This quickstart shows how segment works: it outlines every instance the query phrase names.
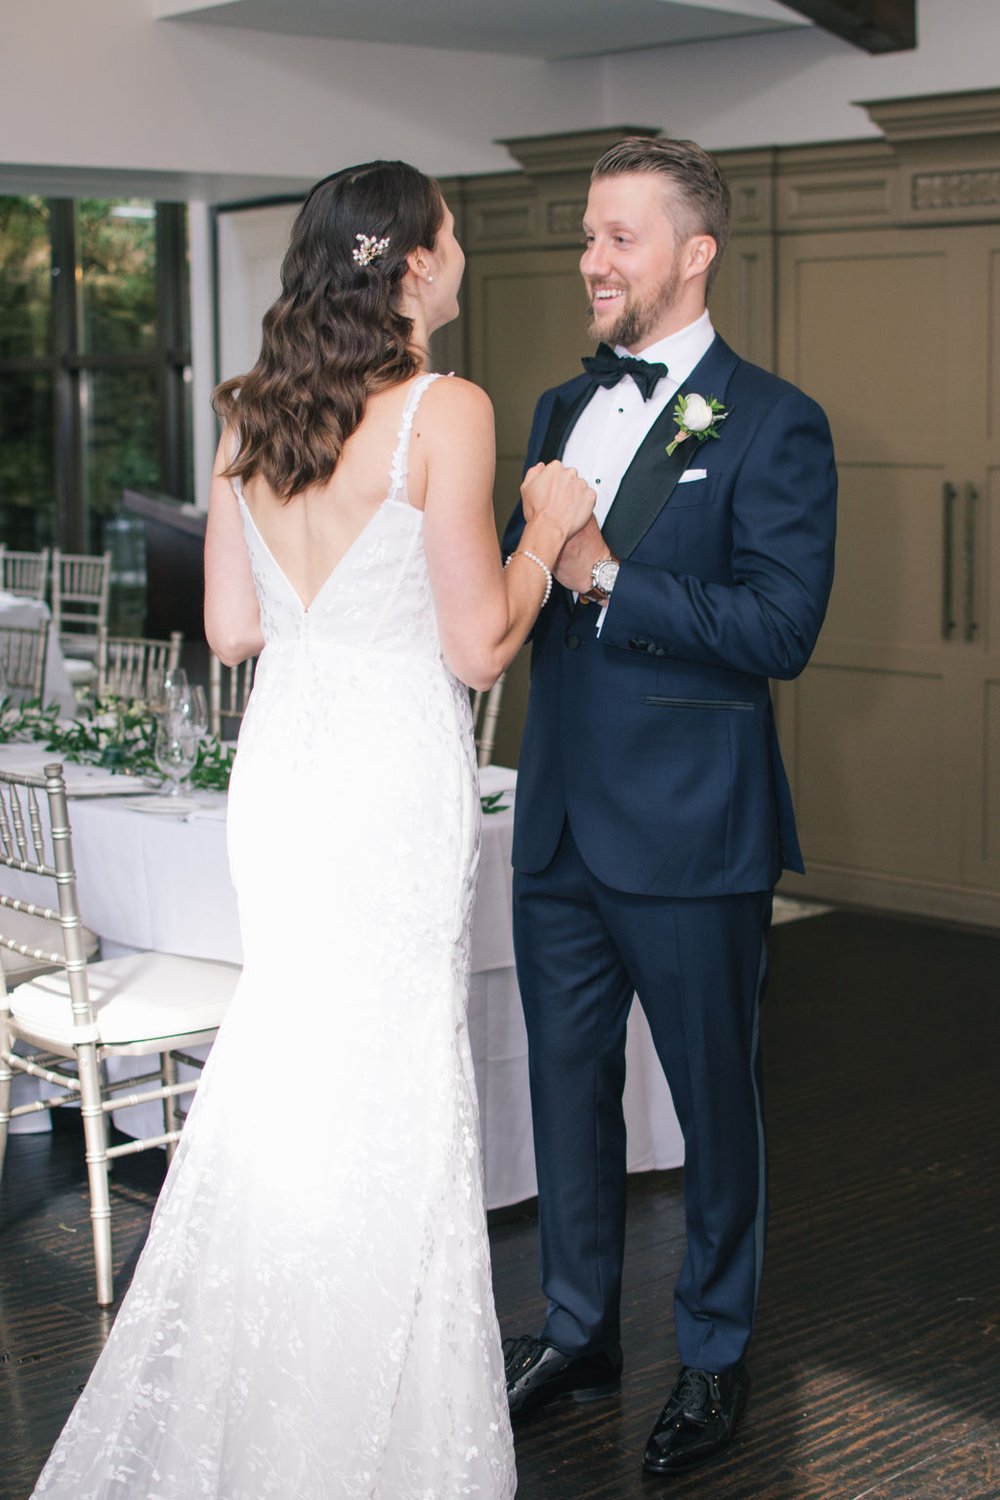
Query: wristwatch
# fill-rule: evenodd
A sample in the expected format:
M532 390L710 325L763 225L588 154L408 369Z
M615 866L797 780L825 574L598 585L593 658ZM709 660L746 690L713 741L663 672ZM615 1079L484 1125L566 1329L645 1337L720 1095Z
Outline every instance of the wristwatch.
M610 555L599 560L593 565L591 573L591 589L581 596L584 600L604 604L612 593L620 568L620 560Z

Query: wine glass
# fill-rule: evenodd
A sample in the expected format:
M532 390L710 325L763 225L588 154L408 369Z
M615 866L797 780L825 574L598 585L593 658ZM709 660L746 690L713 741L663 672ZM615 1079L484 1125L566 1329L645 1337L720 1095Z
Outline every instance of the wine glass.
M178 796L181 784L190 774L196 762L198 747L197 735L189 717L182 711L175 709L158 716L154 750L154 760L158 769L170 784L167 795Z
M209 725L208 707L204 688L200 685L193 685L190 689L188 701L183 710L189 718L198 741L207 737Z
M182 710L190 700L191 691L186 672L182 667L172 668L158 668L150 671L147 678L147 702L150 712L158 718L174 710Z
M204 688L198 684L191 686L188 698L184 703L182 711L190 724L195 740L196 763L201 751L201 744L209 738L209 719L207 702Z

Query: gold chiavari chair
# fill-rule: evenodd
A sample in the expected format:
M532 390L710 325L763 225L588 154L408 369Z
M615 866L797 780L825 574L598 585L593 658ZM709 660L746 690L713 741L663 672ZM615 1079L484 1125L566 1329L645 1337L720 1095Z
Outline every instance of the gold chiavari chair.
M209 664L209 731L217 739L223 739L223 727L229 729L230 733L237 732L251 694L256 658L250 657L233 667L228 667L212 652Z
M51 764L38 776L0 771L0 866L11 872L0 895L0 946L43 964L47 971L10 991L0 967L0 1172L11 1117L76 1103L80 1105L86 1149L98 1303L107 1306L113 1299L110 1168L118 1157L162 1145L172 1154L180 1133L179 1097L194 1090L198 1082L178 1082L177 1063L202 1066L183 1049L212 1041L224 1016L240 973L238 966L151 952L89 963L82 929L62 765ZM164 1133L117 1145L108 1143L110 1111L159 1100L164 1108ZM120 1055L159 1058L159 1072L107 1083L105 1059ZM12 1082L19 1073L41 1080L57 1092L51 1097L12 1107ZM33 948L19 940L10 918L26 914L45 923L51 936ZM44 897L48 881L55 889L51 906L19 896L26 876L36 877Z
M0 691L18 699L43 698L49 636L49 624L44 622L36 627L0 626Z
M14 551L0 544L0 589L18 596L45 600L50 556L49 548L44 548L39 551Z
M183 642L183 632L173 631L168 640L137 637L112 637L102 628L99 634L97 664L97 691L100 696L110 695L127 698L146 698L150 673L166 670L173 671L179 666Z
M111 554L107 551L100 555L64 553L56 547L52 555L52 618L65 658L66 671L73 688L93 685L97 679L96 661L100 630L107 627L110 584Z

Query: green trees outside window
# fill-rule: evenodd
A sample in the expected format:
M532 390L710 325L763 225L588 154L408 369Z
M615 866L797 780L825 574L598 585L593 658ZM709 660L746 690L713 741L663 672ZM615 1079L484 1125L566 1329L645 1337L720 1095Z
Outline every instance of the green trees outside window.
M142 487L191 500L190 333L188 323L186 217L185 206L136 200L0 198L0 540L19 550L57 544L70 551L113 552L112 617L115 630L141 630L145 582L141 524L121 511L122 487Z

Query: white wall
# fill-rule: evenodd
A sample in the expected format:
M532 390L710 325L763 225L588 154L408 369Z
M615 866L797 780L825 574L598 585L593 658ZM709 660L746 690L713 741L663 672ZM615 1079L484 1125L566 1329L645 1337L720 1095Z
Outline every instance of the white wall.
M858 102L1000 87L1000 0L918 0L918 48L914 51L872 57L816 29L622 55L603 61L605 124L628 118L659 125L671 135L691 137L713 150L814 143L879 135Z
M540 61L261 33L188 21L156 21L144 0L4 0L0 8L0 147L5 162L147 169L195 174L244 175L310 181L352 160L401 155L437 173L473 173L507 168L511 160L493 137L560 130L589 115L587 98L595 93L600 64L584 62L553 67Z
M0 192L107 191L220 202L294 192L349 161L399 155L440 176L506 171L512 163L497 139L629 123L659 128L722 149L849 139L878 133L856 101L997 87L1000 52L1000 0L918 0L919 48L914 52L873 58L816 29L562 63L277 35L153 17L151 0L0 0ZM207 401L214 375L208 222L204 207L195 211L192 238L196 463L203 500L216 432Z
M510 159L495 139L631 122L693 137L716 149L849 138L874 133L857 100L996 87L1000 54L999 0L918 0L918 51L873 58L816 29L562 63L268 34L196 22L155 20L150 0L0 0L0 147L6 164L41 168L152 170L188 180L187 196L217 199L300 186L351 160L402 155L440 176L504 170ZM25 175L7 173L8 190L25 190Z

